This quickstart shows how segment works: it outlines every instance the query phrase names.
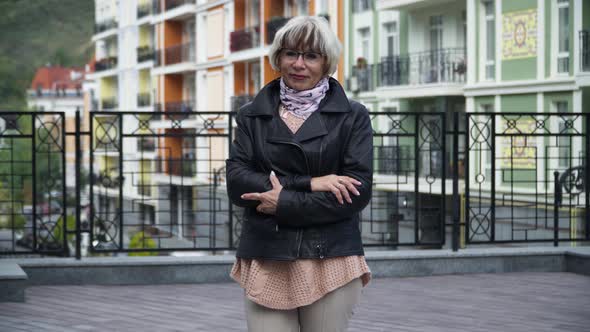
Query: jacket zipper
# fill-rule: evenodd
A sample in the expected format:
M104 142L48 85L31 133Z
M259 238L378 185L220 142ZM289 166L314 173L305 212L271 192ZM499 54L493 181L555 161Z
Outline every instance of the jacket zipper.
M301 152L304 157L306 165L308 175L311 175L311 172L308 159L303 149L299 144L287 141L275 141L278 143L292 145L298 148ZM297 233L298 241L297 253L297 257L300 257L300 250L302 243L302 238L303 240L302 233L303 232L300 228ZM276 230L278 233L278 224L277 222Z

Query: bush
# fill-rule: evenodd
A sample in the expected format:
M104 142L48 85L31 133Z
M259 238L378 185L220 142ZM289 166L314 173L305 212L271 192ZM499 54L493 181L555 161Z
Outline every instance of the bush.
M16 231L20 231L24 230L26 224L26 220L24 216L20 215L15 215L11 219L11 215L5 215L0 222L0 228L9 229L13 229Z
M53 231L53 235L57 243L61 243L63 238L63 217L60 217L58 220L56 225ZM70 231L74 231L76 226L76 221L75 216L71 215L66 216L66 221L67 230ZM68 234L67 237L67 241L71 241L75 238L75 234Z
M134 234L130 240L129 249L154 249L157 247L155 242L152 238L148 236L142 231ZM139 251L141 252L133 252L129 253L129 256L156 256L158 252Z

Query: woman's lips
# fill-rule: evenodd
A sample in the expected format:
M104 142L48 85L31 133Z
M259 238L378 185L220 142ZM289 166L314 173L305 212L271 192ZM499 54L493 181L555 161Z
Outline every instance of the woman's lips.
M303 80L307 77L303 75L290 74L291 77L296 80Z

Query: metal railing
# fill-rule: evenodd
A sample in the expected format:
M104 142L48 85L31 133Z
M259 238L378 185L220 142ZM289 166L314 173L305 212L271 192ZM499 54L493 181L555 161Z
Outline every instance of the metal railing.
M195 53L196 51L194 43L187 43L164 48L166 49L161 49L156 52L156 66L162 66L169 65L186 62L195 62Z
M79 257L80 235L86 232L90 238L90 251L95 253L144 251L161 252L184 250L234 250L238 243L242 222L241 209L232 205L225 190L225 161L235 127L235 113L219 112L152 113L91 111L89 131L81 131L78 111L76 131L65 131L64 113L0 112L0 193L7 204L0 205L0 232L5 235L0 243L2 253L68 254L72 242ZM360 228L364 246L391 247L406 246L459 249L460 244L554 243L590 241L590 196L588 192L590 137L590 115L585 113L475 113L371 112L374 148L373 198L361 215ZM66 174L65 135L76 138L76 198L66 198L65 181L74 174ZM147 226L136 204L152 204L155 216L149 241L138 247L130 246L130 239ZM80 197L82 190L89 193L88 227L82 227ZM89 164L82 162L80 145L82 137L89 137ZM88 185L83 185L80 171L86 169L89 175ZM128 153L136 143L139 151L148 150L150 154ZM58 225L68 215L76 220ZM152 123L163 116L173 121L164 122Z
M145 2L143 3L139 3L137 7L137 17L138 19L142 18L151 14L153 5L149 2Z
M103 20L105 21L95 23L94 30L96 35L97 34L108 30L117 28L118 23L115 18L111 18L113 19Z
M118 106L118 98L116 97L112 97L108 98L105 98L101 99L101 109L105 110L109 110L116 109Z
M375 65L364 65L360 66L353 66L351 75L346 81L346 86L347 90L354 92L360 92L373 91L375 88L374 76L376 67Z
M180 101L161 103L154 103L154 112L173 112L180 113L193 112L195 109L195 100L184 100Z
M98 71L103 71L117 68L118 60L116 56L112 56L114 57L109 57L98 60L95 65L95 71L100 72Z
M142 46L137 48L137 62L140 63L146 61L154 60L155 58L155 53L154 49L150 46Z
M138 107L143 107L150 106L151 104L151 94L149 93L139 93L137 96L137 103Z
M409 85L436 83L464 83L466 78L467 65L465 49L459 48L449 48L396 56L383 57L378 65L377 86L386 86Z
M257 47L260 45L260 26L250 27L230 32L230 51L233 52L244 50Z

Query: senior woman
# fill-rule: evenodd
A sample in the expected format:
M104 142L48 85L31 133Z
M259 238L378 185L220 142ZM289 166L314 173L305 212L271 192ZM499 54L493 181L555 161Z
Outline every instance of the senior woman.
M340 84L329 76L336 70L342 47L326 20L318 17L295 17L277 32L269 53L271 65L282 75L261 89L252 102L242 107L237 114L237 131L226 165L228 194L233 203L245 208L241 235L231 276L245 289L245 309L249 331L345 331L354 308L360 298L361 288L369 282L370 271L366 263L359 228L360 213L370 200L372 184L372 130L368 113L364 106L348 99Z

